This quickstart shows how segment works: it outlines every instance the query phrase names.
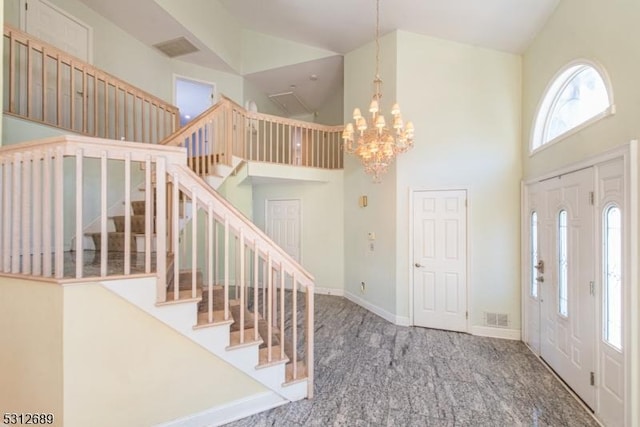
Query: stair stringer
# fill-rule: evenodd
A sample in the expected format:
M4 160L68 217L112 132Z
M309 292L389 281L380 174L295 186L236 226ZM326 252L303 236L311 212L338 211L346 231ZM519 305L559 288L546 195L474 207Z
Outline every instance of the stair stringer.
M307 397L307 380L284 385L285 377L285 363L270 366L257 368L259 355L258 343L239 348L228 349L230 336L230 328L229 324L194 329L197 316L197 300L190 302L186 301L181 303L156 303L156 293L157 279L153 276L133 279L121 279L101 282L104 287L200 345L226 362L245 373L268 388L289 401L296 401Z
M215 175L209 175L202 178L213 188L217 190L219 188L229 175L231 175L236 168L238 168L241 163L245 160L236 156L232 156L232 165L230 166L223 164L216 164L214 171L215 171Z

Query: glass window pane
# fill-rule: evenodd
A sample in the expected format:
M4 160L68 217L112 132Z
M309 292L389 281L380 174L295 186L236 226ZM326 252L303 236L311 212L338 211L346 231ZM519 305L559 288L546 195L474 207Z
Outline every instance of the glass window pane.
M530 233L531 246L530 247L531 273L530 284L530 293L532 297L537 298L538 296L538 286L537 277L538 273L536 268L538 264L539 259L538 252L538 227L537 212L533 212L531 216Z
M606 109L609 105L609 99L605 84L600 75L594 68L585 66L571 77L556 98L550 110L546 132L544 140L549 141L595 116Z
M559 313L564 316L568 316L568 235L567 214L566 210L560 210L558 218L558 305Z
M618 349L622 349L622 245L621 212L617 206L612 206L607 209L605 217L604 238L605 247L604 254L604 329L605 341Z

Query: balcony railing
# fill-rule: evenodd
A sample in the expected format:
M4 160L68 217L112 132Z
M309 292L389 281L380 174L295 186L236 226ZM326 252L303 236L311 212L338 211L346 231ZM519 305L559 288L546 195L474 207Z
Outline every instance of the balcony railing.
M158 143L177 129L179 125L179 115L176 107L44 42L10 26L4 25L4 113L84 135L113 139L151 143Z
M328 126L264 114L249 112L225 96L220 101L163 142L166 145L187 148L188 164L200 177L213 174L218 163L232 165L231 157L235 156L248 161L265 162L288 165L329 169L343 169L342 139L341 138L342 126Z

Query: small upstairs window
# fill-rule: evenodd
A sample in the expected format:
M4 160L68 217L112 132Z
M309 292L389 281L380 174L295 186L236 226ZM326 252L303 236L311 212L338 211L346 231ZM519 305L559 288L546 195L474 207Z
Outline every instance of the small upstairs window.
M603 72L594 64L583 62L570 64L553 80L545 94L536 118L531 146L532 152L546 144L554 142L614 112L612 92Z

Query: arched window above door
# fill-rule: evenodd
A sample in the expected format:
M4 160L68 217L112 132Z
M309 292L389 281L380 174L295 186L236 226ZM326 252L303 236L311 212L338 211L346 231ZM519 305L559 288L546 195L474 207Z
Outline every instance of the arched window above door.
M544 146L555 142L609 115L614 113L614 109L612 89L604 69L597 64L587 61L578 61L569 64L563 68L549 84L538 110L534 124L531 146L532 153Z

